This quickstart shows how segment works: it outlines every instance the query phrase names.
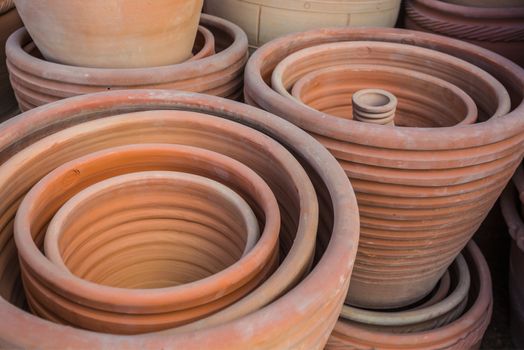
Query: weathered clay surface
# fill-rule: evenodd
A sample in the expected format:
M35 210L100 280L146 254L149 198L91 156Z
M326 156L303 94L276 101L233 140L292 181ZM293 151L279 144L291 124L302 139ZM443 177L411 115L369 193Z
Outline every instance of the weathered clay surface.
M42 54L48 61L81 67L116 68L137 68L169 65L183 62L190 57L196 33L203 0L156 0L152 2L145 2L141 0L92 0L88 1L78 0L15 0L17 8L28 31Z
M291 347L322 350L339 315L348 286L357 245L359 221L357 206L349 181L332 156L306 133L280 118L252 107L211 96L171 91L138 90L80 96L27 112L2 125L0 158L4 164L0 171L12 172L13 179L0 188L14 195L3 194L2 211L6 220L1 236L4 243L0 252L0 275L1 285L0 311L5 322L0 326L0 342L4 347L39 348L87 347L154 348L164 347L230 349L287 349ZM279 267L264 283L245 298L212 316L184 327L136 336L119 336L96 333L59 325L31 315L19 307L24 303L10 223L20 198L43 176L64 162L94 151L137 142L141 143L156 142L180 143L213 150L238 160L258 173L268 184L279 202L282 224L280 235L281 259ZM70 130L71 141L38 150L45 163L34 164L27 158L19 172L5 162L41 138L72 125L99 118L98 127ZM119 114L154 109L177 109L213 114L204 124L199 118L191 118L192 127L179 127L159 112L160 118L118 118ZM234 133L230 127L210 130L210 119L230 120L241 133ZM318 260L310 271L316 235L328 242L326 249L318 252ZM304 165L319 194L318 201L306 173L294 157L269 136L288 146ZM97 138L95 134L106 130L108 137ZM197 139L188 139L188 133L200 135ZM299 271L298 275L290 278L291 271ZM50 266L44 259L42 267ZM17 334L22 329L25 336ZM22 174L31 174L29 179Z
M521 0L518 6L512 7L505 7L503 3L497 1L498 5L493 7L480 7L450 3L438 0L406 0L405 28L439 34L471 42L498 53L510 59L524 67L524 4Z
M199 23L213 33L216 54L199 59L194 59L178 64L159 67L132 69L102 69L71 66L49 62L38 56L25 29L21 29L12 35L8 41L6 50L10 77L21 110L25 111L38 106L68 97L84 94L109 90L153 88L158 89L172 89L199 92L238 100L242 94L243 81L242 77L244 66L247 60L247 38L240 28L233 24L219 18L203 14ZM197 41L198 48L203 45Z
M319 30L296 34L274 40L255 52L246 66L245 83L245 97L247 102L279 115L308 131L331 151L349 176L357 194L361 219L361 239L348 297L349 304L367 308L392 308L409 305L421 299L430 292L481 223L522 158L524 135L524 106L523 102L524 71L512 62L496 54L470 44L435 35L396 29L341 29ZM370 64L408 69L447 81L467 93L477 105L480 123L437 128L395 127L364 123L321 112L297 102L289 93L296 81L310 72L334 66L348 64ZM515 107L511 111L509 95ZM278 71L283 65L290 69Z

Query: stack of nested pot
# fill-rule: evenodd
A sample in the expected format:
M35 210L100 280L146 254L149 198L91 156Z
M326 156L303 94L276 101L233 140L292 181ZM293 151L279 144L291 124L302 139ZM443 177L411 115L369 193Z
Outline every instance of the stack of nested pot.
M494 51L510 59L524 67L524 3L520 0L407 0L405 6L405 24L406 28L439 34L470 42Z
M269 41L283 35L295 32L324 27L367 26L394 27L399 13L400 0L340 0L334 1L326 0L204 0L204 12L224 18L242 27L248 36L250 47L255 49Z
M229 100L201 94L160 90L126 90L79 96L59 101L22 114L1 125L0 206L0 312L4 321L0 326L0 343L2 348L80 348L287 349L292 348L323 349L337 321L347 292L358 244L359 217L356 200L348 179L332 155L306 132L267 112ZM326 243L325 249L316 249L316 239Z
M247 57L248 44L246 35L239 27L225 20L207 15L200 16L203 0L162 0L151 3L138 0L122 0L109 2L100 0L86 2L77 0L39 1L16 0L17 7L26 27L15 32L8 40L6 50L9 73L20 107L23 111L61 99L82 94L111 90L151 88L160 89L173 89L198 92L239 100L242 93L242 76Z
M458 286L451 287L442 301L447 305L438 308L434 298L448 273L458 283L465 280L450 267L475 232L491 208L523 157L524 127L524 71L514 63L494 53L467 43L435 35L404 30L374 28L370 29L326 29L294 34L272 41L255 52L246 67L244 96L247 102L280 116L303 128L323 144L336 157L350 179L357 195L361 222L360 242L346 304L348 308L339 322L351 337L346 344L360 348L394 348L398 341L414 348L430 348L439 344L444 348L478 344L489 321L491 306L490 279L482 267L485 263L480 253L468 251L463 254L477 256L469 266L471 285L466 307L465 295L450 298ZM403 338L388 338L391 332L427 331L435 327L435 332L425 344L423 334ZM432 311L424 315L419 312L421 304L428 308ZM375 336L384 333L384 339L379 341ZM357 332L366 329L374 332Z
M12 0L4 0L0 2L0 84L0 122L4 121L18 112L18 109L16 101L9 79L7 67L5 62L6 58L5 49L6 42L8 38L14 31L22 26L22 23Z
M521 165L514 174L513 183L508 185L502 196L500 201L502 212L512 239L511 248L509 270L509 292L511 308L511 318L510 322L512 339L517 348L524 348L524 335L522 331L524 328L524 281L522 277L524 273L524 170Z

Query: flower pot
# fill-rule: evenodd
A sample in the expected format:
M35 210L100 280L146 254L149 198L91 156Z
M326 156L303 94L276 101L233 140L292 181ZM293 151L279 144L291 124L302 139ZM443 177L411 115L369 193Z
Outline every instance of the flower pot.
M0 309L6 322L0 327L0 342L7 347L105 347L152 348L165 347L229 349L282 349L294 346L312 349L322 349L338 317L348 287L358 239L358 218L356 201L347 178L332 156L306 133L277 117L255 108L212 96L172 91L138 90L79 96L27 112L2 125L2 169L11 173L12 185L0 187L13 194L5 197L2 210L8 223L12 219L20 198L41 178L61 164L89 153L121 145L154 142L178 143L212 150L235 159L259 174L268 184L278 201L281 215L280 250L281 254L278 268L264 283L240 301L213 315L188 325L160 332L131 336L121 336L91 332L60 325L31 315L18 307L25 301L20 295L20 281L11 226L7 226L0 237L3 243L0 253L1 290ZM184 123L177 123L163 111L138 115L118 116L125 113L168 109L205 113L214 115L199 117L193 113ZM49 147L38 147L39 139L48 135L52 138L60 134L71 137ZM318 252L319 260L311 266L316 234L328 242L325 250ZM22 157L26 160L14 167L7 164L15 161L12 157ZM34 163L22 153L38 155L39 162ZM45 270L53 267L39 252ZM320 207L311 180L325 205ZM279 140L294 152L294 156L274 140ZM309 170L311 181L298 161ZM77 173L73 171L68 179L74 180ZM16 330L24 330L25 337L20 336ZM246 334L246 325L254 331ZM88 120L96 124L83 125ZM308 299L308 304L296 302ZM71 129L60 130L78 124Z
M196 33L203 0L161 0L151 3L138 0L119 0L109 3L103 0L95 0L87 2L79 0L61 0L45 1L15 0L15 4L28 31L46 60L73 66L107 68L138 68L170 65L182 62L190 57Z
M497 5L488 7L496 1L481 2L475 1L476 5L463 4L450 3L438 0L407 0L406 5L405 28L444 35L473 43L498 53L510 59L524 67L524 3L516 1L497 1Z
M247 38L240 28L227 21L208 15L202 15L200 24L213 33L216 54L201 58L197 57L182 63L165 66L134 69L106 69L79 67L53 63L40 58L32 48L31 39L25 30L21 29L12 35L7 46L8 65L10 76L20 108L23 111L64 98L88 93L122 89L138 89L145 88L172 89L199 92L238 100L242 93L243 70L247 57ZM196 48L202 48L201 38L197 37Z
M246 68L244 94L247 102L283 117L306 130L328 148L344 169L356 191L361 219L361 239L347 302L352 305L364 308L381 309L396 308L413 304L430 293L446 270L480 225L520 161L523 152L524 110L523 98L524 70L500 56L476 46L436 35L396 29L339 29L318 30L290 35L270 42L253 54ZM368 64L407 69L447 81L468 94L476 104L480 123L427 128L376 125L331 115L300 103L289 93L300 79L312 72L347 64ZM465 114L457 112L455 120L460 120ZM514 110L510 105L510 95L514 103ZM438 113L432 120L441 119Z
M479 349L482 338L490 322L493 303L489 268L477 245L471 241L463 252L469 267L471 278L471 287L469 293L470 304L466 308L466 312L449 324L431 330L402 334L396 334L380 331L372 331L359 326L346 323L342 318L338 322L325 349L339 349L343 348L358 349L415 349L419 350L426 349L454 349L458 350L469 349Z
M357 26L370 26L395 27L400 6L400 0L379 0L363 1L347 0L335 1L317 0L313 1L299 0L285 0L281 1L269 0L205 0L204 7L204 12L224 18L238 24L247 33L251 47L256 48L275 38L294 32L324 27Z

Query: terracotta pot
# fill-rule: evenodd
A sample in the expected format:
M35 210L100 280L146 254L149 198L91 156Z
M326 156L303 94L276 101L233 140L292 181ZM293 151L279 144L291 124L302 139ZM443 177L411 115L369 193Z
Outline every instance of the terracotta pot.
M215 54L215 39L213 33L209 30L203 26L199 26L198 29L197 34L193 48L193 56L187 61L193 61L201 59Z
M14 0L25 25L43 56L50 61L74 66L108 68L136 68L169 65L179 63L189 58L197 30L198 20L202 8L203 0L162 0L151 3L145 3L139 0L119 0L108 3L103 0L95 0L87 2L79 0L58 0L48 1Z
M450 126L458 124L473 124L477 119L477 108L474 102L465 92L454 85L426 74L410 71L405 69L383 66L351 65L337 65L332 67L312 71L296 81L292 88L292 95L298 100L316 110L329 114L348 119L352 119L354 115L352 97L359 90L371 87L384 89L398 99L398 105L394 114L395 125L422 127ZM274 75L273 86L281 85L279 78ZM407 85L399 85L398 81L402 81Z
M25 30L21 29L12 35L7 45L8 64L10 76L21 110L25 111L38 106L68 97L95 92L100 92L109 90L151 88L186 90L237 99L241 96L243 68L247 59L247 38L240 28L227 21L208 15L202 15L200 24L211 31L215 38L216 54L207 57L169 66L134 69L103 69L68 66L49 62L39 58L37 53L32 50L31 39ZM197 48L202 45L197 42Z
M501 7L501 8L508 7L517 7L522 4L522 0L441 0L447 3L449 3L466 6L479 7L488 7L492 8Z
M512 239L509 269L509 292L511 307L510 322L512 339L517 348L522 348L524 345L524 335L521 333L524 326L524 306L522 301L524 300L524 285L522 279L522 275L524 272L524 226L523 215L518 210L522 211L522 193L524 182L522 167L520 166L513 179L513 184L508 185L501 197L500 203L503 215Z
M448 296L450 273L444 275L440 282L436 292L426 301L420 306L409 307L399 311L384 311L380 312L356 308L345 304L341 313L341 322L352 325L356 327L368 330L389 333L411 333L434 329L445 325L453 321L461 315L465 308L468 300L468 294L470 287L470 277L468 267L463 257L459 255L450 269L453 277L453 287L451 292ZM440 290L444 286L444 293ZM446 284L446 275L447 277L447 287Z
M337 324L327 345L326 349L426 349L454 349L458 350L469 349L478 349L485 331L490 321L492 312L492 301L491 279L488 265L475 243L471 241L463 252L469 267L472 283L469 298L472 302L467 307L466 312L454 321L446 325L432 330L403 334L397 334L367 330L361 327L347 323L341 318Z
M406 5L405 28L435 33L467 41L496 52L510 59L524 67L524 4L520 1L518 6L512 0L513 7L506 7L504 2L497 1L497 5L492 7L465 4L461 5L437 0L407 0Z
M469 44L438 36L395 29L325 29L290 35L268 43L252 56L246 68L245 81L245 97L248 102L283 117L311 133L335 155L351 180L357 194L361 219L361 240L348 298L350 304L366 308L395 308L412 304L429 293L481 223L522 158L524 134L524 105L519 105L523 97L524 71L503 57ZM436 128L394 127L364 123L320 112L297 102L289 93L295 82L310 72L342 64L368 64L408 69L447 81L467 93L477 105L480 124ZM509 94L514 98L516 108L509 114Z
M77 130L74 142L52 147L54 151L62 150L60 159L41 155L53 164L40 165L27 173L33 179L26 183L0 187L20 193L14 197L19 198L40 178L63 162L81 155L87 150L80 145L91 146L89 152L120 144L143 142L180 142L214 150L237 159L254 170L268 183L279 203L282 217L281 246L290 250L282 250L281 264L272 276L253 292L239 302L212 316L184 327L138 336L115 336L84 331L55 324L31 315L11 303L24 302L17 293L20 289L16 258L10 225L0 236L6 244L0 252L0 276L3 288L0 306L3 318L10 320L0 327L0 342L7 347L99 347L156 348L164 346L188 348L239 349L274 349L294 347L322 349L340 312L348 286L358 238L358 215L356 201L347 178L328 152L304 132L279 118L251 107L211 96L171 91L147 91L124 91L77 97L31 111L2 125L1 159L5 161L40 138L72 125L91 119L101 118L99 126L104 129L105 121L109 137L101 139L93 136L96 128ZM108 116L150 109L167 109L190 110L216 115L206 118L206 123L198 123L198 118L190 118L195 128L171 128L165 116L141 122L136 116L120 118L136 126L130 129ZM318 235L329 242L325 251L319 252L319 260L309 273L310 258L317 229L317 202L307 176L291 155L266 135L273 137L289 147L308 170L322 201ZM209 119L231 119L256 128L264 134L231 122L242 131L236 136L227 128L201 133L209 127ZM11 205L17 208L17 199L3 201L6 218L12 217ZM17 335L16 330L32 328L32 332L23 337ZM304 272L290 281L289 273L298 269ZM199 137L191 142L188 136L198 131ZM253 331L246 334L246 325ZM309 300L305 305L298 300ZM291 282L283 286L284 280Z
M281 1L271 0L205 0L204 7L204 12L224 18L238 24L247 33L251 47L256 48L273 39L289 33L324 27L359 26L376 26L393 27L396 23L400 5L400 0L376 0L366 1L344 0L337 1L321 0L308 1L304 0L285 0Z
M5 2L0 3L0 24L0 57L1 61L0 66L0 96L2 96L0 103L0 123L12 116L13 112L18 109L15 98L9 79L8 70L5 62L6 56L5 49L5 45L8 38L16 29L22 27L22 23L16 9L9 6L9 4Z

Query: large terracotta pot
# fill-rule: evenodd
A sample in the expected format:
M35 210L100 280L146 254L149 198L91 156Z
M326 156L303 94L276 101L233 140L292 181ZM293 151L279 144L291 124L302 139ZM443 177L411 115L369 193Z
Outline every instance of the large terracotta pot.
M524 283L522 277L524 273L524 207L522 203L524 202L524 172L521 166L513 177L513 184L508 185L501 198L500 203L503 215L512 238L509 269L509 292L511 308L511 317L510 322L512 339L517 348L524 348L524 336L522 332L524 328Z
M141 0L119 0L108 2L104 0L56 0L48 1L14 0L25 25L43 56L49 61L82 67L117 68L131 68L150 67L176 64L189 58L195 37L203 0L156 0L152 2L145 2Z
M472 240L463 252L469 267L472 285L469 296L470 302L464 314L454 321L444 326L428 331L399 334L368 330L359 326L349 324L340 318L325 349L415 349L419 350L426 349L452 349L456 350L479 349L482 338L489 324L491 318L493 301L491 279L489 268L477 245Z
M357 246L359 221L357 206L349 181L330 153L304 132L282 119L252 107L211 96L173 91L135 90L75 97L27 112L2 125L0 159L4 162L41 138L73 125L102 117L97 128L70 130L71 141L42 150L44 163L23 162L22 173L13 171L15 181L0 188L12 193L3 203L3 217L10 221L21 197L43 176L61 164L84 154L88 146L89 152L114 146L147 142L179 142L212 150L231 157L250 167L267 182L279 203L282 223L280 235L281 264L268 280L242 300L212 316L184 327L136 336L119 336L96 333L59 325L31 315L19 307L24 304L12 234L12 226L7 225L0 236L3 243L0 253L1 313L5 321L0 327L0 343L3 347L40 348L86 347L153 348L166 347L228 349L284 349L292 347L312 349L323 348L340 312L347 290ZM192 128L169 127L170 121L160 112L160 118L150 117L149 122L136 117L108 117L113 115L153 109L188 110L215 115L217 120L232 119L236 129L243 129L236 136L227 128L201 133L211 125L207 116L205 123L198 123L200 118L191 118ZM326 249L318 252L318 260L309 271L317 230L318 235L329 242ZM318 201L307 175L296 159L306 167L319 195ZM275 138L291 149L297 159L275 142ZM96 138L96 130L107 130L106 137ZM191 143L188 134L201 135ZM291 271L302 271L290 279ZM6 172L14 168L1 166Z
M504 7L499 1L497 6L489 7L472 5L448 3L440 0L406 0L406 6L405 27L411 29L439 34L470 42L496 52L510 59L524 67L524 4L520 1L518 6L513 2L514 7Z
M205 0L204 7L204 12L224 18L238 24L247 33L251 47L256 48L273 39L289 33L324 27L363 26L374 26L395 27L400 6L400 0L373 0L369 1L349 0L332 1L328 0L242 0Z
M202 15L201 25L211 31L215 38L216 54L206 57L169 66L132 69L104 69L69 66L50 62L40 58L32 48L31 39L25 30L21 29L12 35L8 41L6 49L10 76L21 110L25 111L38 106L68 97L95 92L122 89L136 89L145 88L172 89L199 92L238 100L242 93L243 71L247 58L247 38L240 28L230 22L208 15Z
M393 308L412 304L430 292L460 251L474 234L522 158L524 135L524 106L522 102L524 87L524 70L498 55L473 45L435 35L404 30L376 29L326 29L294 34L270 42L253 54L246 68L245 81L245 97L248 102L283 117L311 133L335 155L351 180L356 192L361 216L361 240L348 298L349 304L367 308ZM369 124L324 113L299 103L289 93L295 82L310 72L328 67L348 64L372 64L376 66L399 67L430 75L449 82L468 94L477 105L480 123L436 128L396 127ZM516 107L510 114L510 94Z
M0 82L0 123L13 115L18 108L11 84L10 85L8 70L5 62L6 58L5 46L8 38L13 32L22 26L21 20L12 2L8 1L0 2Z

